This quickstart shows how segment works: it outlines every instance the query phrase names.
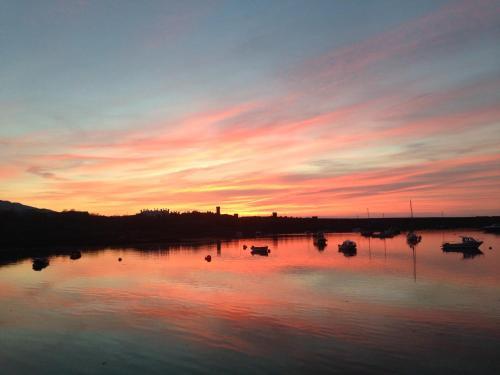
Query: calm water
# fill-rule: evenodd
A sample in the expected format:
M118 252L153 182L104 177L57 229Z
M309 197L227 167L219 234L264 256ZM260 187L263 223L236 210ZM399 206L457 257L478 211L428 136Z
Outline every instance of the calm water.
M82 249L82 259L70 260L68 256L51 257L49 266L40 272L33 271L31 259L0 267L0 374L104 373L109 374L164 373L257 373L354 372L383 373L500 373L500 236L463 231L458 232L422 232L423 239L414 252L407 246L404 235L386 240L362 238L352 234L328 234L328 247L323 252L314 247L310 236L296 236L223 242L218 252L216 243L196 248L180 247L147 252L123 248L89 252ZM444 253L439 249L442 241L456 240L459 234L470 234L485 241L481 247L483 254L466 260L460 253ZM347 257L337 251L337 244L348 238L358 242L357 256ZM272 251L268 257L252 256L242 245L268 244ZM208 254L213 255L210 264L203 259Z

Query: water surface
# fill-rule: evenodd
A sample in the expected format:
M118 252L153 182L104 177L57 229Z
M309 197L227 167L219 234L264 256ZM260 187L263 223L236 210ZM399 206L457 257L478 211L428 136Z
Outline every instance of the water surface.
M82 251L82 259L72 260L67 256L51 256L49 266L38 272L32 270L32 259L27 259L0 267L0 361L2 374L105 373L109 374L222 373L257 373L354 372L377 373L500 373L500 237L471 231L422 232L423 240L413 251L402 236L385 240L363 238L355 234L328 234L328 246L322 251L315 247L310 236L288 236L276 238L247 239L197 246L159 247L148 252L130 248ZM486 241L481 247L482 254L470 258L458 253L443 253L440 248L442 241L457 240L460 234L472 235ZM337 244L348 238L358 242L357 254L349 258L338 252ZM270 245L269 257L252 256L242 245ZM204 260L209 253L212 257L211 263Z

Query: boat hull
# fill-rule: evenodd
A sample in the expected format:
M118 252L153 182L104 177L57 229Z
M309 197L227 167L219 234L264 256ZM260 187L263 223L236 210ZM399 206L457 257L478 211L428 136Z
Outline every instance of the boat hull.
M258 247L252 246L251 249L251 254L254 255L268 256L270 252L269 248L267 247Z
M481 244L483 243L482 241L478 241L478 242L473 244L461 243L455 243L457 244L450 243L446 243L442 245L442 249L445 251L452 251L457 250L455 251L467 250L471 250L478 249Z

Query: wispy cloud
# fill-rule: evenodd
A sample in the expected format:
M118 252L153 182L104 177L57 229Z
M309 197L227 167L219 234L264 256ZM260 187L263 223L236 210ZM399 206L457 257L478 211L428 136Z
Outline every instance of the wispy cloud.
M498 1L452 2L435 12L354 44L312 57L299 67L280 76L280 89L269 95L250 100L209 106L193 102L193 109L182 116L147 121L140 119L127 127L63 132L49 131L2 138L0 178L10 184L9 199L56 208L76 208L109 213L135 212L141 208L160 205L178 209L208 209L221 204L226 210L243 213L263 213L276 210L287 214L354 215L368 207L389 213L406 213L408 199L418 200L422 212L435 213L443 210L456 214L500 210L495 191L500 184L500 157L498 129L500 122L500 69L495 69L441 86L433 84L434 76L426 70L428 60L439 59L447 50L464 48L461 43L499 35L500 8ZM401 69L408 73L413 69L421 74L398 74Z

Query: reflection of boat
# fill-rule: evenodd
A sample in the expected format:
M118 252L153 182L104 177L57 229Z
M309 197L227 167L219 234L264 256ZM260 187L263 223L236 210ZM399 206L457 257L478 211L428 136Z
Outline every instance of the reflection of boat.
M413 255L413 272L414 280L416 283L417 278L416 263L416 254L415 245L410 245L412 249Z
M483 252L477 248L465 248L461 247L463 248L454 248L444 249L443 247L443 252L447 252L447 253L451 252L460 253L462 254L464 259L471 259L479 255L483 255Z
M483 252L480 250L476 248L477 249L470 249L463 251L462 250L463 258L466 259L471 259L479 255L483 255Z
M500 234L500 223L497 223L490 225L483 228L484 231L490 233L495 233Z
M355 242L350 240L345 240L343 243L338 245L339 252L341 252L347 257L356 255L357 250L357 246Z
M253 255L257 254L258 255L268 256L269 252L270 254L270 248L269 250L268 246L261 246L259 247L255 246L251 246L251 254Z
M38 271L40 271L45 268L49 265L49 259L45 257L40 257L42 258L33 258L33 262L32 266L33 270Z
M479 241L471 237L463 236L462 238L462 242L460 243L443 243L442 247L443 251L465 250L472 249L478 249L479 247L483 242L484 241Z
M324 243L316 243L314 244L320 252L324 251L327 245L326 242Z

